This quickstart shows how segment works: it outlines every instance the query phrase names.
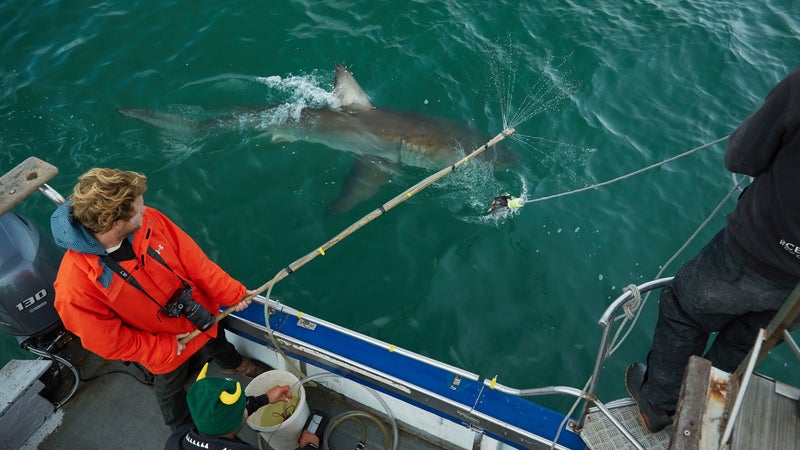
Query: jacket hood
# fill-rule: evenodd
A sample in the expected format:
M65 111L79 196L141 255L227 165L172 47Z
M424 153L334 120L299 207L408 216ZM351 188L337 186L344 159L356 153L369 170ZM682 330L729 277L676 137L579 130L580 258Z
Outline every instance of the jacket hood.
M72 201L67 201L59 206L51 216L51 229L55 243L61 247L81 253L87 254L102 255L106 254L105 248L90 231L72 216Z
M56 211L51 216L51 231L56 244L68 250L72 250L80 253L101 256L107 254L105 248L90 231L72 216L71 201L67 201L57 207ZM98 259L102 270L97 280L104 287L108 288L113 277L113 272L99 257Z

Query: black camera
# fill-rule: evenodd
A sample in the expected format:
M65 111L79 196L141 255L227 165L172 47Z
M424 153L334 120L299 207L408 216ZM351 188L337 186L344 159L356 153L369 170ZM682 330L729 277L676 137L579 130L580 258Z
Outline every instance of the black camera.
M162 307L162 312L169 317L177 318L183 315L200 331L205 331L215 324L215 317L201 305L192 299L192 289L188 285L183 288L176 290L166 305Z

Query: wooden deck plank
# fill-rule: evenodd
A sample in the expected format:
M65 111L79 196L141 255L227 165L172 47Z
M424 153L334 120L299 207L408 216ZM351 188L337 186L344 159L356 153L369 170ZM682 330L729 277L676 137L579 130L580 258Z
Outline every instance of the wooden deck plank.
M10 210L28 196L51 179L58 173L58 169L54 166L33 156L28 158L18 165L0 177L0 215L4 214Z
M710 361L693 355L690 359L685 372L675 418L675 424L671 440L671 450L695 450L699 448L709 382L710 373L712 368Z
M771 449L800 450L800 417L797 404L800 390L756 374L752 378L736 422L731 440L730 450L740 450L760 448Z

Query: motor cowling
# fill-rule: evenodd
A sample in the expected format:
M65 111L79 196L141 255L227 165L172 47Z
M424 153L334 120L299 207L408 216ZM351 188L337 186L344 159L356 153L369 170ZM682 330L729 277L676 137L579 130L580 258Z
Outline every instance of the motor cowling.
M11 211L0 216L0 331L17 336L40 336L62 325L54 305L55 296L54 283L62 255L49 236L44 236L33 222L15 212Z

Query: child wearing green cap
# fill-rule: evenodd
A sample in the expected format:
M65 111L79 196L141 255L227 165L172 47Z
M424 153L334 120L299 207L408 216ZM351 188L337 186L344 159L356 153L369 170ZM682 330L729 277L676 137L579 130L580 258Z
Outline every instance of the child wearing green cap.
M187 401L194 424L188 424L178 429L169 437L164 450L188 450L197 449L212 450L216 449L245 450L258 450L236 436L238 432L244 424L248 416L263 406L271 403L291 401L292 396L289 385L275 386L259 396L246 396L239 382L230 378L206 377L208 363L201 370L196 382L188 390ZM298 442L303 450L317 448L320 442L316 435L305 431Z

